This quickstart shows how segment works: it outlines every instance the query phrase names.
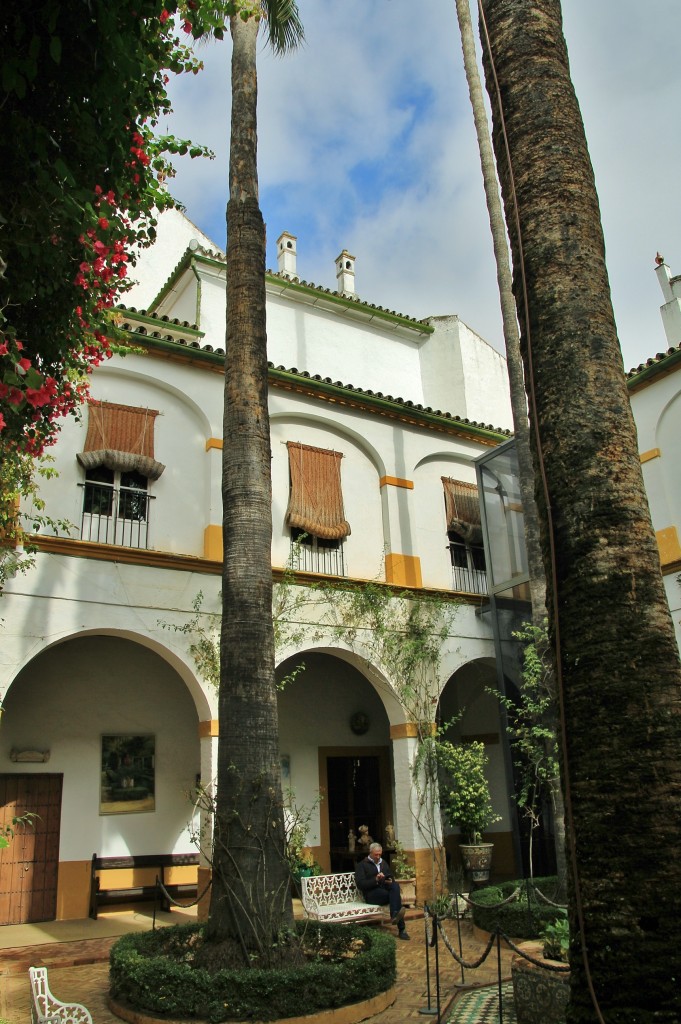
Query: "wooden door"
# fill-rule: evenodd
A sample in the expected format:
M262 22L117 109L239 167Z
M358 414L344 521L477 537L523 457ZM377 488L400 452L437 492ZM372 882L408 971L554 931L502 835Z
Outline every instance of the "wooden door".
M62 784L62 774L33 773L29 774L0 774L0 822L10 824L13 817L19 817L28 812L37 815L32 825L18 827L8 847L0 851L0 925L53 920L56 915L57 883Z

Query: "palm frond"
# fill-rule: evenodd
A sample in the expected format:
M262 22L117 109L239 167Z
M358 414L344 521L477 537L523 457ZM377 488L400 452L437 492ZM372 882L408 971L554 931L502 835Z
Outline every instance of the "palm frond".
M274 52L278 54L283 54L296 48L304 39L304 29L300 17L296 0L262 0L262 6L265 17L268 41Z

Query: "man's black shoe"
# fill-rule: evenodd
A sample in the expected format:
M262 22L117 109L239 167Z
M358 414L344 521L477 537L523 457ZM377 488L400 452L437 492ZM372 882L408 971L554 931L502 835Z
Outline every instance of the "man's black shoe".
M405 940L410 940L410 937L406 931L407 930L403 930L399 932L398 933L398 939Z

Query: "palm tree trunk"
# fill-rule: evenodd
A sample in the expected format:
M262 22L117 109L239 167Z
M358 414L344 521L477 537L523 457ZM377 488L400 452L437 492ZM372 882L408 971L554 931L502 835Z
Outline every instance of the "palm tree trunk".
M484 67L494 118L493 139L511 241L522 350L530 398L531 438L538 488L542 548L547 580L550 629L557 653L562 714L565 792L574 893L571 897L572 1023L598 1020L665 1023L678 1019L678 981L669 961L681 944L678 894L681 881L681 715L679 658L659 567L611 303L597 195L581 117L570 78L559 0L481 0Z
M546 582L541 555L538 517L534 493L534 473L530 448L527 403L516 309L509 258L506 230L499 192L499 186L477 61L475 40L470 12L470 0L455 0L461 38L464 66L474 119L495 258L507 364L524 524L533 626L543 628L546 616ZM564 887L566 875L564 808L559 778L552 790L554 817L554 836L558 878ZM550 727L557 732L557 720Z
M229 938L240 943L246 965L257 952L261 967L275 935L293 920L284 845L284 830L280 775L272 619L270 434L267 398L267 369L265 295L265 228L258 202L256 105L257 101L256 48L258 21L232 17L232 112L227 231L227 319L223 469L223 602L219 712L220 728L212 890L208 935L214 942Z

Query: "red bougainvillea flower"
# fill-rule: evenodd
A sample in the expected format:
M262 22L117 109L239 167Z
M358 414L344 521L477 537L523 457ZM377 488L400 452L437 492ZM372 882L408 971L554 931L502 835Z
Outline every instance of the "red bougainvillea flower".
M0 411L0 430L1 430L6 426L6 422L2 413Z
M165 22L169 19L170 15L168 11L165 9L161 12L159 20L161 24L165 24Z

